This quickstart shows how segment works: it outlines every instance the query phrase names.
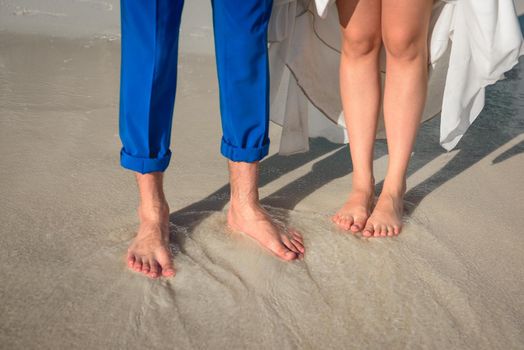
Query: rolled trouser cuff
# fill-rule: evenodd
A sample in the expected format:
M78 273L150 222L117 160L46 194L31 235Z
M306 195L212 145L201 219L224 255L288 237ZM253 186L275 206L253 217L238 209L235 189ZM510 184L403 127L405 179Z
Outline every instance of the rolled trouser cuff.
M121 166L127 169L135 171L144 174L154 172L161 172L165 171L169 164L171 156L171 152L169 150L167 155L163 157L159 158L144 158L140 157L132 156L126 153L122 147L120 154L120 162Z
M232 161L239 162L255 162L260 160L264 158L268 154L269 150L269 141L264 145L260 147L250 148L241 148L233 146L223 139L222 138L221 145L221 154L225 157Z

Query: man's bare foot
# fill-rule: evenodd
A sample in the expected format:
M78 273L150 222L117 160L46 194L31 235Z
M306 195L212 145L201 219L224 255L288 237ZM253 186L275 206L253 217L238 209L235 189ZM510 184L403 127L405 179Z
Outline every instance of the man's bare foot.
M127 259L128 266L136 272L140 272L149 277L156 278L160 276L169 277L175 275L175 270L173 266L171 254L169 248L169 208L167 204L160 208L148 209L141 207L137 210L140 220L140 225L136 236L128 250Z
M391 191L383 190L371 215L367 221L363 232L363 236L368 237L378 237L395 236L400 233L402 224L403 208L403 195L404 191Z
M332 217L332 221L344 230L349 230L354 233L361 231L365 226L366 221L370 215L374 197L374 179L369 180L355 182L354 180L353 188L347 200L339 211Z
M236 204L232 202L228 212L227 218L228 224L231 229L245 233L254 239L261 245L275 255L280 258L287 261L303 258L305 252L303 240L302 236L297 232L280 227L273 221L269 215L259 204L245 205Z

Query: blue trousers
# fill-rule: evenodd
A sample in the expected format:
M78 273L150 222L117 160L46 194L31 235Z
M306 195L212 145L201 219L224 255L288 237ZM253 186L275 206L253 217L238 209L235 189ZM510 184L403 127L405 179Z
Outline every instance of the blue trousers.
M171 156L170 144L173 109L176 91L179 28L184 0L121 0L121 29L122 35L121 60L119 130L122 146L120 153L120 162L123 167L143 174L158 171L163 171L168 167ZM267 28L273 0L212 0L217 70L219 81L220 107L222 123L221 153L231 161L256 162L267 155L269 146L268 130L269 118L269 73L267 51Z

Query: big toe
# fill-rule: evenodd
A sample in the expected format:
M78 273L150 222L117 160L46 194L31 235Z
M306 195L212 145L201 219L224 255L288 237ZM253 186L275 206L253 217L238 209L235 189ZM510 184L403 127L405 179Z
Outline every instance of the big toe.
M298 258L298 254L294 252L287 250L282 257L284 260L289 261L294 260Z
M162 276L167 277L171 277L175 275L176 273L176 272L172 264L165 264L167 265L162 265Z
M281 243L279 243L270 247L270 250L276 255L280 258L287 261L296 259L298 255L294 252Z
M162 271L162 276L166 277L170 277L175 275L176 272L170 255L167 251L164 250L158 254L158 263L160 264Z
M351 227L351 231L356 233L357 232L361 231L364 228L366 221L367 220L359 217L357 217Z
M364 229L362 233L364 237L372 237L374 234L374 227L373 225L368 223Z

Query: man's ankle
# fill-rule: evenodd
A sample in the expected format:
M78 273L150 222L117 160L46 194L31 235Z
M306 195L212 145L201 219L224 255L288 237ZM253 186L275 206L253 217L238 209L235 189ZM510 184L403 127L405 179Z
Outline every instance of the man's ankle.
M141 203L137 209L139 217L142 221L156 221L165 220L166 216L168 216L170 211L169 206L167 202L159 202L155 203Z
M235 211L243 211L251 209L255 209L259 207L260 205L258 199L250 198L245 198L231 197L230 202L230 208Z

